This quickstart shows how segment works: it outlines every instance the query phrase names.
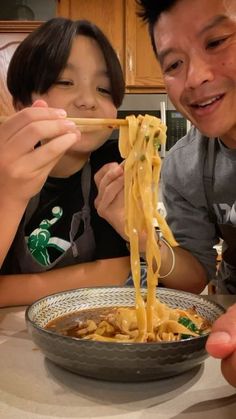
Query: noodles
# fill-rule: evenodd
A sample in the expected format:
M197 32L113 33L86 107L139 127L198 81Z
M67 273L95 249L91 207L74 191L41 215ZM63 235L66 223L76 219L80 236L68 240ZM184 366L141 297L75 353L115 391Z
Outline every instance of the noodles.
M154 223L157 222L164 237L172 247L178 245L177 244L168 226L157 210L159 181L161 164L161 160L158 151L158 147L165 142L166 136L166 128L157 117L146 115L144 117L140 116L136 118L132 116L127 117L128 123L128 136L126 127L121 127L120 132L119 145L121 154L125 161L124 169L125 179L125 208L126 220L125 231L130 240L131 268L136 294L136 310L138 322L139 335L138 340L143 341L147 340L147 333L153 333L153 327L154 307L156 303L156 290L161 262L160 250L158 245ZM147 287L148 290L146 307L140 292L140 268L139 245L139 237L144 231L146 235Z
M124 159L125 195L125 231L130 241L130 250L131 268L135 290L135 307L106 307L100 315L98 315L99 309L89 310L85 314L85 319L69 329L63 331L64 334L78 337L84 339L89 339L110 342L143 342L174 341L190 336L194 337L209 332L210 326L193 308L185 310L172 308L161 302L156 298L156 292L161 264L160 250L156 234L155 226L157 223L164 238L171 247L178 246L165 220L157 211L159 179L160 175L161 161L158 151L159 146L166 141L166 128L158 118L147 115L137 117L133 116L127 117L128 125L120 127L119 145L121 154ZM147 287L147 295L145 301L142 296L140 286L140 266L139 239L144 233L146 237ZM95 322L94 311L98 317Z

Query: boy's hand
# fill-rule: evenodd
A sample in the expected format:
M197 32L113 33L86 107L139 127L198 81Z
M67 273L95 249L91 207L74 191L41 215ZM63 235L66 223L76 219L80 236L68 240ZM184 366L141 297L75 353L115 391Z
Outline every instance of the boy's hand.
M10 200L27 204L30 198L40 191L50 172L66 151L79 140L79 133L74 123L67 120L65 111L58 109L49 108L43 100L37 100L34 105L19 112L8 118L6 122L0 125L0 194ZM51 140L36 148L35 147L40 141L46 139Z

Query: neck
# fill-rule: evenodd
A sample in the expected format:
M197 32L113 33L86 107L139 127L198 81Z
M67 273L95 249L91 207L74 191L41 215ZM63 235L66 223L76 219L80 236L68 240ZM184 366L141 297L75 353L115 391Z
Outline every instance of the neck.
M50 173L50 176L60 178L64 178L69 177L83 168L87 161L88 161L90 154L83 154L78 156L78 153L74 152L70 152L62 157L56 165L55 165Z
M231 138L226 136L221 136L220 139L225 146L230 149L236 149L236 139Z

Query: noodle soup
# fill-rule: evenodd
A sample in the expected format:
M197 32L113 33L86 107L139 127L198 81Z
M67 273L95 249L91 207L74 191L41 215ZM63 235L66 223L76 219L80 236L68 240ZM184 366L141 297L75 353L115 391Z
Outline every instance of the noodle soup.
M134 342L138 340L139 334L136 312L135 308L131 307L104 307L82 310L59 317L51 321L46 325L46 329L63 335L81 339L86 339L107 342ZM156 302L156 309L153 317L153 332L147 334L145 342L176 341L188 338L197 337L209 333L211 328L211 323L198 314L194 308L184 309L186 310L168 308L167 304Z

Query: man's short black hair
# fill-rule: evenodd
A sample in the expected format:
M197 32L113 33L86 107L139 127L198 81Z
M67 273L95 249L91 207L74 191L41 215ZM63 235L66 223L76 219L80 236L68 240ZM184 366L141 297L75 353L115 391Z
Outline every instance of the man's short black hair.
M136 0L136 2L138 6L138 15L144 22L148 23L149 31L153 48L156 55L157 55L157 52L154 39L154 26L155 24L158 20L161 14L166 11L171 9L179 0Z

